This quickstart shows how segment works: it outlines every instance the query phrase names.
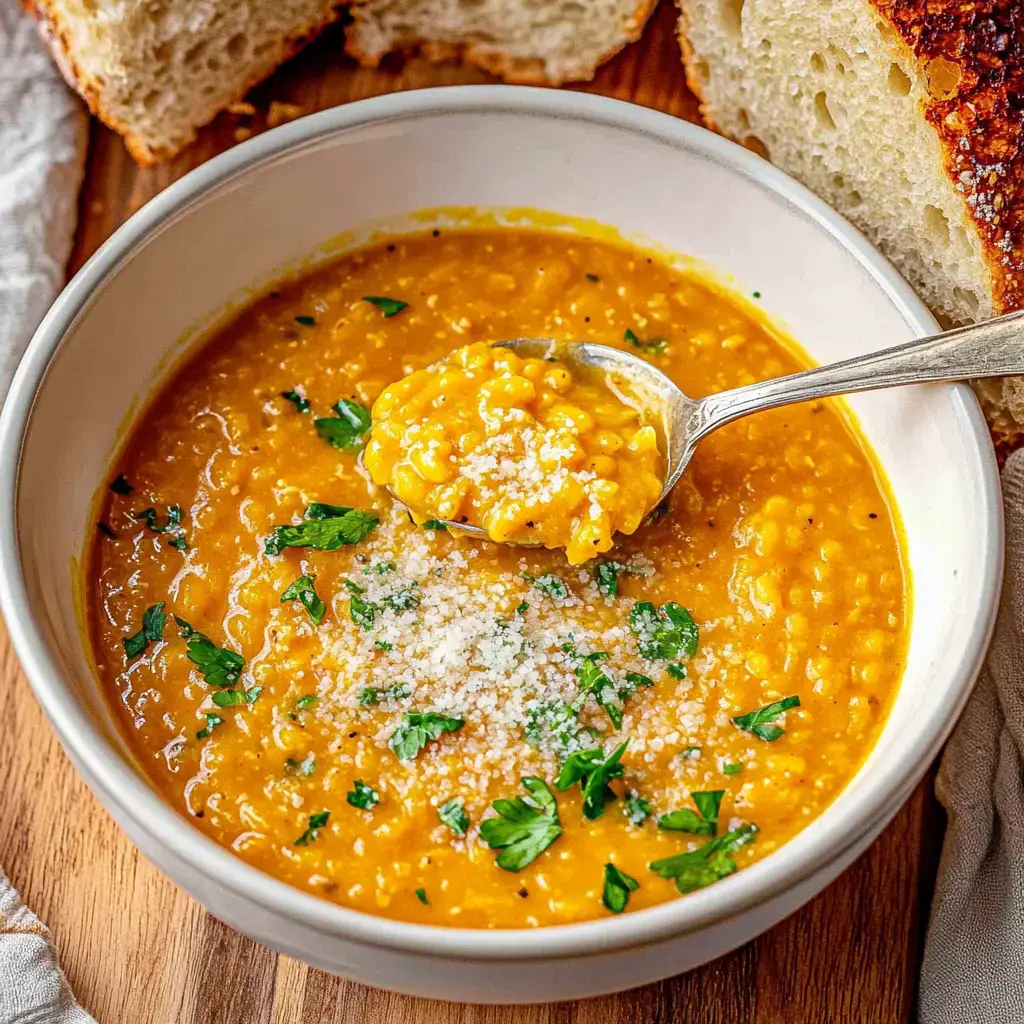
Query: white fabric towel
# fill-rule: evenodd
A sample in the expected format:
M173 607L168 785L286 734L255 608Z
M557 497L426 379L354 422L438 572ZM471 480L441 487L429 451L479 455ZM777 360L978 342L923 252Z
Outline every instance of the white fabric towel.
M37 36L33 24L12 0L0 0L0 394L2 398L28 340L62 284L75 226L78 193L82 177L87 129L86 115L79 100L66 88ZM75 1001L61 971L49 932L24 905L0 868L0 1024L96 1024Z

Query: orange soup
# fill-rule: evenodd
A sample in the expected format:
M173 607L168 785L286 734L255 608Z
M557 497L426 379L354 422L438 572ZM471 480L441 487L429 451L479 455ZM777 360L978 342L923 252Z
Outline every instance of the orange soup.
M642 354L695 397L797 370L800 356L748 304L689 271L625 245L529 228L436 230L381 240L263 296L207 342L140 416L103 490L87 577L89 625L98 672L156 787L199 828L254 866L324 898L366 912L431 924L486 928L542 926L635 911L714 883L778 848L821 813L853 776L879 734L904 668L908 610L898 525L870 453L837 403L811 403L747 418L705 439L672 496L598 558L571 565L564 551L472 541L410 514L372 481L359 456L382 428L369 411L388 386L469 344L524 337L593 341ZM638 493L626 423L584 452L593 478ZM414 459L409 466L456 481L461 471ZM390 440L392 462L413 448L402 426ZM453 458L443 417L433 460ZM450 395L441 387L427 398L435 411Z

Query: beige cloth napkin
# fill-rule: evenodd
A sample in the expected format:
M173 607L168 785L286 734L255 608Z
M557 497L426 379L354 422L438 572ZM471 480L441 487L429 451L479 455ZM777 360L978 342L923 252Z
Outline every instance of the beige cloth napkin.
M86 142L86 116L79 101L67 90L40 43L31 21L12 0L0 0L0 395L1 399L30 336L61 286L72 240ZM0 1024L96 1024L75 1001L59 967L49 931L25 906L0 868Z
M937 782L937 793L948 814L948 825L932 908L919 991L921 1024L1016 1024L1024 1021L1024 449L1010 456L1003 472L1007 551L1003 593L994 637L978 684L945 750Z

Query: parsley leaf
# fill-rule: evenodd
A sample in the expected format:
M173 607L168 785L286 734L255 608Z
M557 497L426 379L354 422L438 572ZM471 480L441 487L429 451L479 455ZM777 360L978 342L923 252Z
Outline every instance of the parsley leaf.
M284 548L307 548L332 552L343 545L358 543L366 538L378 526L379 518L376 514L356 509L317 503L310 506L306 513L306 520L298 525L278 526L270 536L265 539L264 550L268 555L279 555Z
M222 724L224 720L218 715L211 712L205 713L206 726L202 729L196 732L196 739L203 739L209 737L214 729L218 726Z
M389 745L400 761L412 761L429 741L438 739L442 734L455 732L462 728L464 719L449 717L432 712L405 712L403 724L398 727L390 738Z
M747 823L732 831L712 840L695 851L684 852L650 863L649 868L661 877L674 879L677 889L684 894L706 886L735 872L736 864L729 854L755 840L759 830L755 824Z
M196 631L186 622L175 617L181 629L181 635L186 639L187 656L198 668L208 685L224 688L231 687L239 678L245 663L243 658L234 651L217 647L208 637Z
M761 739L770 742L777 740L784 734L785 730L778 726L771 723L787 710L801 705L799 696L794 695L762 707L752 712L732 718L733 723L742 729L751 733Z
M653 682L650 678L639 673L627 672L624 683L617 686L598 663L609 656L604 652L594 652L579 660L575 670L580 683L580 690L571 707L574 712L579 713L589 696L593 696L599 706L603 708L616 729L622 728L624 702L633 694L638 686L652 686Z
M524 572L521 577L542 593L555 599L566 599L569 595L568 588L562 579L554 574L547 574L538 578Z
M362 300L370 303L380 309L383 313L385 318L393 317L408 307L408 303L388 297L372 296L364 296Z
M438 809L438 818L459 837L464 837L467 833L470 825L470 821L461 799L453 797Z
M332 407L337 415L332 417L314 419L314 426L319 437L335 447L344 450L357 450L365 444L365 436L371 426L371 418L370 411L359 403L346 399L342 399Z
M330 811L324 811L309 816L307 828L294 843L295 846L308 846L309 843L319 838L319 831L326 825L330 815Z
M662 338L657 338L646 340L642 340L630 329L626 329L624 335L624 340L636 348L646 353L653 354L662 354L667 350L668 344L667 340Z
M380 802L380 795L376 790L366 784L361 780L357 779L354 783L354 789L346 794L346 799L348 804L359 809L368 810Z
M495 800L491 806L500 816L484 820L480 826L480 838L492 849L501 849L495 863L504 870L518 872L531 863L561 835L562 831L554 795L544 781L537 777L529 776L522 779L521 783L528 795L523 798Z
M309 413L311 406L307 398L296 389L292 390L281 392L279 396L294 404L296 410L300 413Z
M622 912L627 905L630 893L636 891L639 887L637 880L611 863L607 863L604 867L604 884L602 898L603 905L610 911L617 914Z
M263 686L258 686L245 690L221 690L212 694L212 700L215 705L222 708L234 706L244 703L251 706L259 697L263 690Z
M734 763L725 763L722 767L723 774L730 776L737 774L742 771L743 767L744 767L742 762L738 762Z
M109 489L113 492L122 495L126 495L130 494L134 491L134 487L130 483L123 474L117 476L109 485Z
M288 757L285 762L285 771L289 774L299 774L307 777L311 776L315 773L317 765L316 760L313 754L309 754L300 761Z
M580 723L576 714L568 704L558 699L541 703L528 710L524 730L526 742L535 747L550 746L563 758L599 738L597 731Z
M615 800L615 794L608 784L611 779L622 777L625 769L621 762L621 758L629 742L628 737L606 758L601 748L581 751L570 756L565 763L555 784L558 790L563 791L580 782L583 795L583 815L590 820L595 820L603 814L605 803Z
M669 601L659 611L651 602L637 602L630 613L630 627L638 641L641 656L650 660L674 661L681 656L692 657L696 652L698 641L698 629L689 612L683 606Z
M446 523L442 520L436 519L429 519L420 524L423 529L447 531Z
M302 605L315 625L320 625L326 612L326 604L316 593L314 586L315 576L310 574L301 576L292 583L282 595L280 599L281 603L298 600Z
M700 758L703 749L699 746L690 745L686 747L680 752L679 757L685 760L696 760Z
M613 597L618 594L618 575L644 576L650 574L649 570L643 570L625 563L614 561L602 561L594 567L594 579L599 592L606 596Z
M425 890L423 887L415 889L414 893L417 898L423 905L430 906L430 903Z
M373 628L376 616L379 609L377 605L363 598L356 593L350 599L350 619L363 629L368 631Z
M365 706L376 706L383 699L389 698L396 700L411 696L411 689L407 683L400 682L386 688L380 688L369 686L363 688L358 695L359 704Z
M672 831L683 831L691 834L712 836L716 835L719 807L725 791L691 792L697 811L686 808L661 815L657 822L659 828Z
M653 811L649 802L634 791L630 791L625 798L622 811L633 826L640 826L648 817L652 816Z
M308 694L298 698L296 702L296 708L300 710L305 710L316 704L318 700L318 695L312 694Z
M149 507L133 513L133 518L138 521L143 522L150 531L160 534L177 531L181 524L182 511L179 505L170 505L167 510L167 524L160 524L159 515L154 507Z
M123 637L122 642L126 655L130 659L141 655L146 649L150 642L157 642L163 639L163 632L167 616L163 611L165 605L163 601L146 608L143 615L142 626L138 632L130 636Z

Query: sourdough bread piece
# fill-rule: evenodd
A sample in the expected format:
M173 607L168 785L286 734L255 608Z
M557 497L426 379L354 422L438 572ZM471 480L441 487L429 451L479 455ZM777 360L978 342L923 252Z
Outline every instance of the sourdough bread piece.
M124 137L129 151L142 166L171 156L195 139L195 131L265 77L337 16L336 0L78 0L24 0L69 84L84 97L93 113Z
M352 8L353 22L347 27L347 50L365 66L375 67L386 53L398 49L417 49L431 60L459 59L480 67L510 82L529 84L556 84L576 80L589 80L601 64L639 36L658 0L355 0Z
M882 250L940 316L954 322L970 322L1020 307L1024 302L1024 9L1019 0L964 0L958 4L923 0L677 0L681 11L679 32L688 80L710 125L759 151L841 211ZM996 433L1012 438L1024 431L1024 381L985 381L978 387Z

